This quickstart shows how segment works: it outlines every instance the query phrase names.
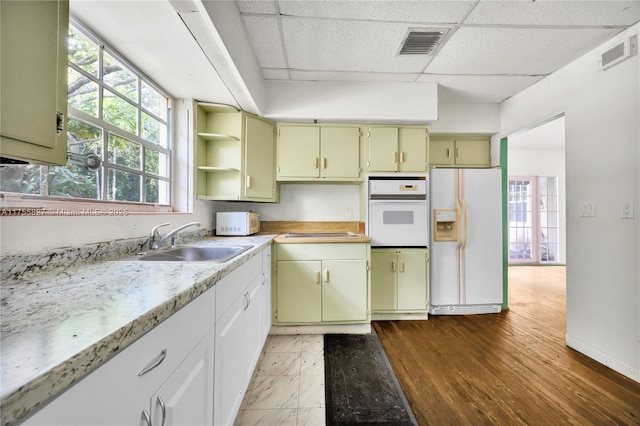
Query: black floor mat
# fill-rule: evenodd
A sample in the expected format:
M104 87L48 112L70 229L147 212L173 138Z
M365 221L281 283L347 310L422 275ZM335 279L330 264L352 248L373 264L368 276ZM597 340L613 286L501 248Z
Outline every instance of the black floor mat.
M375 334L325 334L324 339L326 416L326 424L339 426L356 425L384 425L391 426L418 425L378 339Z

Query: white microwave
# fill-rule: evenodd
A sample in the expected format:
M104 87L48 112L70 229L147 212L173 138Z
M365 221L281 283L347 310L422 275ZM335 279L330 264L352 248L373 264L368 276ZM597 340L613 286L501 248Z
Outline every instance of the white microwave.
M259 232L260 228L260 218L258 213L248 212L216 212L216 235L223 236L244 236L253 234Z

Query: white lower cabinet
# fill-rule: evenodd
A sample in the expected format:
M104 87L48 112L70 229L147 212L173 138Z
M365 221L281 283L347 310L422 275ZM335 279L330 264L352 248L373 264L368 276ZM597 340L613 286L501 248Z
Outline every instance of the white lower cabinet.
M218 301L225 300L231 301L227 309L217 307L215 368L214 383L214 425L233 425L266 339L267 320L270 329L270 316L263 311L268 308L270 314L270 300L268 306L264 298L270 298L270 286L266 284L263 266L266 255L270 260L270 248L266 248L262 254L251 259L239 270L221 280L216 286L218 290Z
M23 425L144 426L199 425L232 425L234 421L258 360L271 325L271 248L267 247L223 278L213 287L161 323L24 421Z

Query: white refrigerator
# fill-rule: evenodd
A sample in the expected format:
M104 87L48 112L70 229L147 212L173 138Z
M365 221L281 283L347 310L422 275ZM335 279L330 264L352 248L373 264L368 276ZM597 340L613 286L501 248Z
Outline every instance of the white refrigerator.
M430 276L430 315L454 315L492 313L500 312L503 300L502 196L501 169L431 169L429 177L430 185L430 218L432 227L430 246L431 259Z

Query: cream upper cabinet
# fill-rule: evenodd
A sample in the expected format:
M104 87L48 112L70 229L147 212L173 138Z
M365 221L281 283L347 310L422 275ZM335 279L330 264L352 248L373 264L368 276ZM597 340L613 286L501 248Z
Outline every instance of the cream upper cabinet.
M357 181L362 179L360 163L360 128L356 126L336 125L316 125L278 124L277 158L277 181L304 181L313 180L336 181Z
M209 200L278 202L278 190L275 179L275 127L272 122L225 105L196 103L196 133L195 137L197 174L196 185L198 198Z
M0 155L4 162L15 161L36 164L66 164L67 67L67 40L69 16L69 5L67 0L49 1L0 1L0 106Z
M426 127L386 127L368 127L368 171L373 172L425 172L427 168L427 145L428 137Z
M313 244L276 244L275 303L275 319L277 324L363 323L369 321L368 292L368 265L370 254L369 243L315 243Z
M490 156L490 140L482 138L444 138L431 136L429 144L429 167L490 167L491 163Z
M399 249L389 248L379 249L373 248L371 252L371 304L372 312L388 313L393 312L403 313L426 312L428 308L428 249Z

